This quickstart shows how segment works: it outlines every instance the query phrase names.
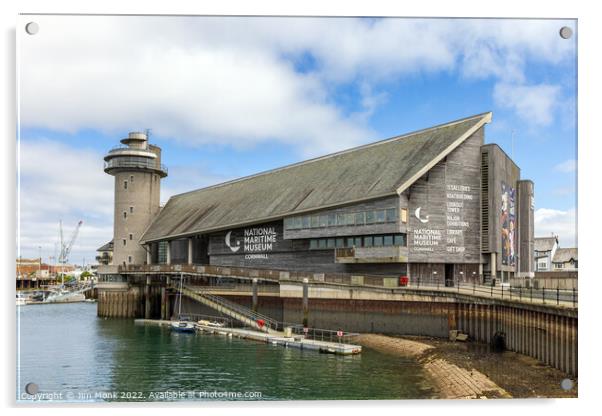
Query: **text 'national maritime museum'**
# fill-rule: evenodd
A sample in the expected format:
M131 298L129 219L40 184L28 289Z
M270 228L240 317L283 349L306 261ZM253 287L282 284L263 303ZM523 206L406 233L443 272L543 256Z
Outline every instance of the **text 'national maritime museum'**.
M484 144L484 126L491 121L491 113L485 113L344 151L171 197L162 209L159 204L160 180L167 175L167 169L160 164L161 150L149 144L145 133L132 133L105 157L105 172L115 176L115 215L112 265L104 268L106 276L141 265L190 264L243 267L274 270L405 276L411 281L437 280L442 283L505 281L512 277L531 276L533 267L533 182L520 179L520 168L496 144Z

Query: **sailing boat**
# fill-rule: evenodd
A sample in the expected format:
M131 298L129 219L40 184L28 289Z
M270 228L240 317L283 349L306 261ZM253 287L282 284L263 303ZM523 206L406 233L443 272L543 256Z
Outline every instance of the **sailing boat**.
M178 295L178 320L171 323L171 329L177 332L195 332L195 327L194 323L188 320L182 318L181 313L182 295L182 291L183 279L181 274L180 279L180 287Z

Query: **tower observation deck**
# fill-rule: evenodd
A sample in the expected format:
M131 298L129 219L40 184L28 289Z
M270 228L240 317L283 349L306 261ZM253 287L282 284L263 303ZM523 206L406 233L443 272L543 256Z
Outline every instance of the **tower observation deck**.
M121 140L121 144L111 149L104 157L104 171L115 177L114 233L113 237L114 241L113 265L145 264L147 259L146 251L139 241L144 231L160 211L160 180L168 175L167 168L161 164L161 149L157 146L149 144L147 134L139 132L132 132L125 138Z

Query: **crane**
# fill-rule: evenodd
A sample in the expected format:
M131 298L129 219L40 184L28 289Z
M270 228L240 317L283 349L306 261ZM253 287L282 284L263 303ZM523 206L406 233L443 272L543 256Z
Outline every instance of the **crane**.
M60 248L59 263L63 264L67 264L69 255L76 239L80 228L83 222L80 220L77 224L74 230L68 243L66 245L63 240L63 236L62 221L60 221Z

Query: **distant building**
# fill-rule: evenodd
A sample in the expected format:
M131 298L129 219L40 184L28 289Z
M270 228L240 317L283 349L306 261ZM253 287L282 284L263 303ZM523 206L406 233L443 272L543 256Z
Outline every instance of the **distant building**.
M576 271L578 267L578 248L558 248L555 253L552 260L553 266L553 271Z
M96 250L99 254L95 257L99 265L112 265L113 255L114 240L112 240Z
M535 271L539 272L542 271L552 271L552 260L558 248L558 236L552 236L550 237L539 237L535 238L534 251Z

